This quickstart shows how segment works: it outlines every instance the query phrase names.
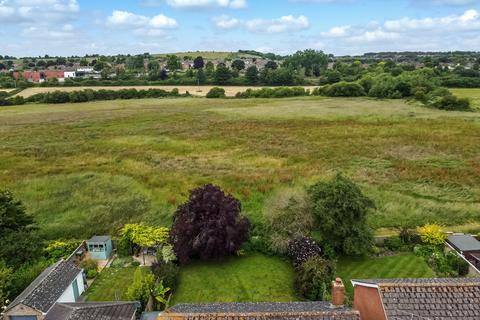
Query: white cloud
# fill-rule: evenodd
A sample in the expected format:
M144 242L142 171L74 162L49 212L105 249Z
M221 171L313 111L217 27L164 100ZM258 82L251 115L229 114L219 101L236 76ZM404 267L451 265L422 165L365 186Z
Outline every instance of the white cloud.
M74 14L78 13L80 9L78 2L75 0L4 0L0 2L0 22L18 24L32 22L39 23L43 25L46 25L57 21L68 20L72 18Z
M257 33L278 33L302 31L309 27L309 22L308 18L302 15L296 17L292 15L284 16L273 19L263 19L241 20L224 15L213 19L217 27L221 29L230 29L238 27L241 27L249 31Z
M410 50L472 50L479 45L478 36L480 29L480 12L470 9L461 14L438 17L429 17L418 19L407 17L395 20L389 20L382 23L373 21L364 25L348 26L336 26L320 34L320 37L316 39L316 43L321 43L324 50L333 52L354 53L362 53L367 51Z
M309 28L309 22L308 18L302 15L297 17L290 15L274 19L258 19L250 20L246 22L246 28L251 31L255 32L266 33L276 33L287 32L300 31Z
M246 0L166 0L166 3L171 6L178 8L192 9L207 8L212 8L216 7L237 9L246 8L247 4Z
M232 18L226 15L222 15L213 19L214 22L217 27L221 29L232 29L237 27L241 25L242 22L239 20L235 18Z
M162 29L172 29L177 27L178 25L177 21L174 19L161 14L151 17L140 15L135 14L127 11L115 10L107 19L107 25L114 27L127 28L131 28L135 31L143 30L144 31L151 35L158 35Z

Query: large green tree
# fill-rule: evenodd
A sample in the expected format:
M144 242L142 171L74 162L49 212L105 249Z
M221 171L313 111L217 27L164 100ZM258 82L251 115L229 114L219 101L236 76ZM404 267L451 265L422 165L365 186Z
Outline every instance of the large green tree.
M215 72L215 82L218 84L224 84L230 80L232 76L231 70L225 65L226 64L221 63L217 66L217 68Z
M312 205L312 209L317 220L318 226L322 239L322 245L328 245L335 250L338 254L355 255L361 255L367 253L371 247L373 242L373 235L368 223L368 215L371 209L375 208L374 202L364 195L358 186L347 178L338 173L333 180L327 182L321 181L310 187L308 191Z
M27 214L22 203L14 198L10 191L6 190L0 192L0 260L3 260L11 266L18 266L23 263L39 256L41 252L39 248L40 244L36 231L33 218Z

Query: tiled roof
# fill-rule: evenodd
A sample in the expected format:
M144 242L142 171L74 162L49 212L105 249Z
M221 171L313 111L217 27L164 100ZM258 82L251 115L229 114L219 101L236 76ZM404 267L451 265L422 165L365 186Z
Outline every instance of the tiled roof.
M211 320L220 319L224 319L232 317L237 318L247 318L252 320L259 319L266 320L264 319L281 320L279 319L293 320L360 320L359 312L346 308L332 308L329 302L319 302L288 302L284 303L280 302L276 303L227 303L205 304L183 304L172 307L162 314L159 318L164 320L173 319L189 319L201 320L206 319Z
M447 238L447 241L459 250L463 252L468 251L480 251L480 241L477 240L474 236L470 235L452 235Z
M81 271L82 270L72 263L62 260L44 270L12 303L8 306L7 311L17 305L22 304L31 307L44 313L48 311L61 296Z
M134 316L138 307L138 303L134 302L104 302L102 303L57 303L46 315L45 320L131 320Z
M413 319L426 320L469 320L480 319L480 278L452 278L438 279L394 279L372 280L353 280L356 282L377 285L379 289L380 294L388 320L409 320Z
M86 241L89 242L103 242L101 243L109 241L111 239L110 236L94 236L90 239Z

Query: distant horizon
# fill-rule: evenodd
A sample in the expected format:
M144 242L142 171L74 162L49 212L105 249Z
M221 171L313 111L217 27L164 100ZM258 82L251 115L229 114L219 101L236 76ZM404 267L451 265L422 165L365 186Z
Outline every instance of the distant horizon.
M370 0L280 0L272 1L234 0L129 0L125 1L61 0L0 0L0 35L2 39L2 55L32 57L48 55L53 56L83 56L89 53L96 53L100 55L139 54L146 52L229 51L245 48L285 55L304 49L311 48L340 56L374 52L418 51L423 52L472 51L480 49L480 0L394 0L390 1Z
M19 59L29 58L44 59L60 57L76 57L80 58L84 57L105 56L133 56L137 55L148 54L153 56L158 55L176 55L197 53L201 56L202 53L234 54L241 54L240 51L251 50L249 49L241 49L234 51L214 51L196 50L192 50L173 52L148 52L129 54L131 53L118 53L106 55L93 53L88 53L84 55L52 55L48 54L32 56L13 56L14 58ZM472 53L476 54L480 53L480 50L459 50L437 51L423 51L420 50L416 51L384 51L366 52L357 54L343 55L338 55L328 52L323 52L329 55L331 54L335 57L361 57L373 54L394 54L392 53L401 54L411 53L436 54ZM296 52L296 51L283 55L276 52L259 52L263 54L273 54L283 56L287 56ZM10 55L3 55L0 51L0 57L13 57ZM308 50L312 48L304 48ZM304 49L299 49L300 51ZM198 57L196 56L192 58Z

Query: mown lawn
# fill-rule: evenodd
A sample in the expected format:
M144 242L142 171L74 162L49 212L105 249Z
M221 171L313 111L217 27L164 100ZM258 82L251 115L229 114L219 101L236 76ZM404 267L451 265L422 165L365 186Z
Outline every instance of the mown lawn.
M204 263L198 262L182 267L179 279L179 283L170 305L181 303L202 303L225 302L264 302L276 301L280 302L297 300L293 288L293 269L289 263L275 257L269 257L258 254L254 254L242 257L234 257L222 262L210 262Z
M105 268L93 283L87 290L85 294L86 301L127 301L129 300L126 293L133 280L134 273L137 267L127 267L123 268ZM138 267L142 268L142 272L150 272L150 267Z
M435 274L426 263L423 258L415 256L412 252L393 256L379 257L355 258L341 258L338 263L337 268L337 273L343 280L348 292L351 296L353 289L350 279L372 279L395 278L424 278L435 277Z
M370 221L373 228L392 228L404 224L419 225L429 222L451 225L479 226L480 217L480 112L450 112L428 109L398 100L375 100L366 98L332 99L309 97L310 98L240 100L234 99L209 100L204 98L127 100L57 105L29 105L0 108L0 188L8 187L20 199L39 224L43 237L47 239L70 238L86 239L95 234L116 234L124 223L139 222L169 225L175 208L186 200L189 190L204 183L215 183L241 200L243 212L255 223L262 223L265 201L279 188L309 184L318 179L328 179L340 170L355 180L376 203L378 209Z

